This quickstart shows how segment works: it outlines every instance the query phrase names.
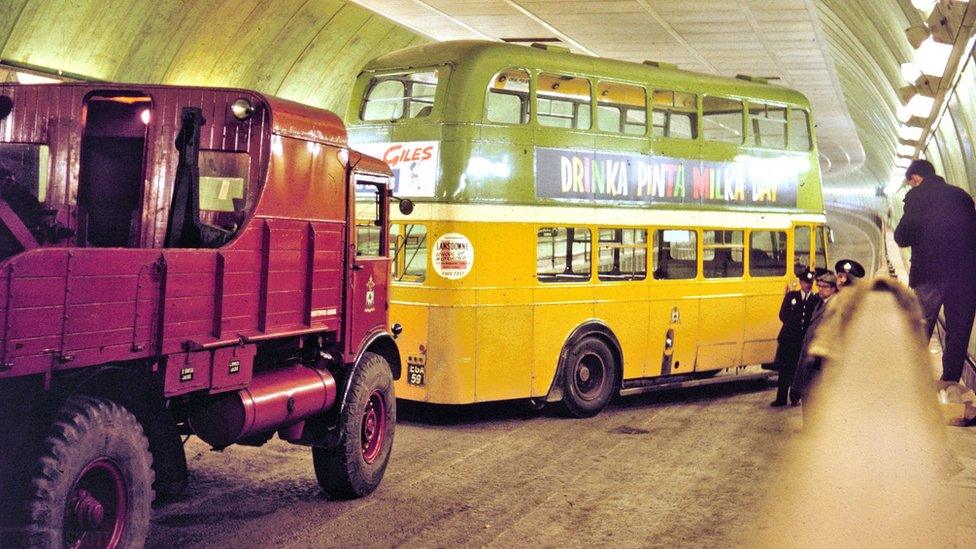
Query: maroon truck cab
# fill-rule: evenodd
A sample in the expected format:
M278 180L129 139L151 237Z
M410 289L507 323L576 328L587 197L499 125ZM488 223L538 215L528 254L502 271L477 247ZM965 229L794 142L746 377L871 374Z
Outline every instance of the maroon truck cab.
M218 449L233 443L261 445L277 433L283 440L312 446L316 476L326 492L343 497L363 496L376 488L388 463L396 418L392 382L400 373L400 357L387 324L389 167L347 148L345 126L334 113L244 90L109 84L0 85L0 416L6 424L0 468L3 534L45 545L122 546L145 537L152 499L179 494L187 480L180 435L194 434Z

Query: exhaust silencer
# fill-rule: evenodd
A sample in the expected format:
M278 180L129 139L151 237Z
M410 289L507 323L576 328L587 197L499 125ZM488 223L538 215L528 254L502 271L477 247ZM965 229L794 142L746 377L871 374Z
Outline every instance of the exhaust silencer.
M190 413L188 418L190 426L196 435L215 448L222 448L244 438L288 426L330 409L335 401L337 392L336 381L328 371L314 369L300 365L293 365L255 375L248 387L237 392L219 396Z

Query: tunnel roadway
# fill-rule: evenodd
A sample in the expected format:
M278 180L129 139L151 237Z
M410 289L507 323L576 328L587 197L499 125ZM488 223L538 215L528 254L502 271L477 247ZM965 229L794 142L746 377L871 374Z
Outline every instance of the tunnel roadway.
M233 446L216 453L194 437L186 445L191 484L183 498L155 509L148 547L313 547L388 546L420 547L475 546L509 547L523 545L562 546L681 547L742 544L765 503L788 441L801 427L799 408L770 409L775 390L770 381L749 381L619 398L597 417L584 420L567 420L546 409L538 413L517 402L465 407L427 407L401 402L393 455L383 483L371 497L353 501L331 501L317 488L309 449L274 440L260 448ZM837 237L830 256L855 258L867 266L876 263L877 248L863 242L871 227L845 213L829 218Z

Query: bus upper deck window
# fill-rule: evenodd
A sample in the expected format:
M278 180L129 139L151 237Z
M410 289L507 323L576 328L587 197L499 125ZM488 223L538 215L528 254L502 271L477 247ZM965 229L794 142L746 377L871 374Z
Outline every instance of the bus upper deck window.
M486 116L489 121L494 122L512 124L526 124L529 120L529 75L527 71L519 69L506 69L497 73L492 79L489 85L486 106Z
M543 73L538 76L537 95L537 115L539 123L544 126L578 129L589 129L591 125L591 85L587 78Z
M597 126L600 131L630 135L646 135L646 93L643 87L629 84L610 82L599 82L597 88Z
M809 126L809 115L806 111L796 108L792 108L790 115L790 149L798 151L808 151L812 148L812 144Z
M387 120L391 121L407 118L421 118L430 115L433 109L438 78L438 70L378 76L372 79L367 89L361 118L365 121Z
M749 124L751 131L751 144L755 146L780 149L786 149L786 130L787 126L786 113L786 107L756 103L749 103Z
M696 139L698 134L697 113L697 95L667 90L654 90L652 103L653 111L653 137L679 138L686 139Z
M743 103L739 100L709 96L703 97L702 114L703 136L705 140L739 144L743 143Z

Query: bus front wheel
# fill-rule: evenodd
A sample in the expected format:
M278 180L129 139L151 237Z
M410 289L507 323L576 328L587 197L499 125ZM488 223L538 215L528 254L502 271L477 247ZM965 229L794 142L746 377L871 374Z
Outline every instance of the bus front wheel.
M612 352L605 342L598 338L590 337L577 342L567 355L562 371L563 398L561 404L564 412L570 416L579 418L595 416L608 404L617 385L617 370Z

